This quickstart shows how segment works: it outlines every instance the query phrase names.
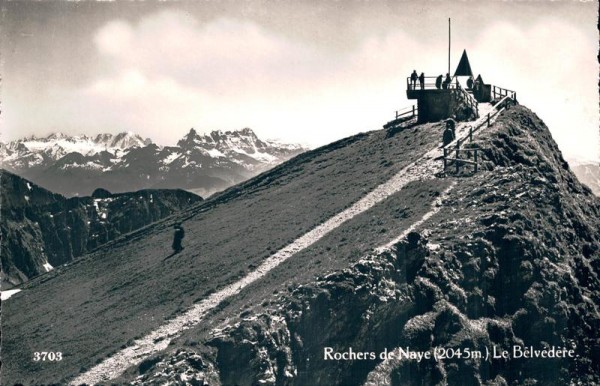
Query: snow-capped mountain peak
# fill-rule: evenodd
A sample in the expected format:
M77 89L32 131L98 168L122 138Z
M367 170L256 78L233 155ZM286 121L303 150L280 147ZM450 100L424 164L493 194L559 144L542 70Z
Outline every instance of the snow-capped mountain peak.
M44 138L37 138L33 137L32 139L46 140L50 141L55 140L68 139L69 137L65 134L58 132L54 133L52 133L46 137Z
M208 154L212 156L226 156L232 159L238 159L240 163L246 163L256 161L261 162L272 163L278 161L278 156L291 150L288 145L284 145L274 142L260 140L251 128L244 128L240 130L228 131L215 130L205 134L199 134L193 127L176 145L188 151L200 151ZM297 150L301 149L293 148Z
M145 139L138 135L130 131L122 132L116 135L109 135L103 137L103 142L107 147L114 148L118 148L123 149L135 147L142 147L148 145L153 142L149 138Z
M107 151L114 154L121 153L125 150L145 146L151 143L150 139L145 140L137 134L130 132L123 132L116 135L110 134L99 134L95 138L85 135L73 136L57 132L44 137L32 136L13 141L5 145L0 146L0 158L10 169L15 170L46 166L57 161L71 153L78 153L84 156L90 157Z
M31 137L13 141L8 144L0 144L0 161L5 169L30 178L50 189L67 195L78 194L90 194L97 186L108 187L114 191L118 189L134 190L158 186L167 187L202 188L206 194L246 179L305 150L301 147L260 140L250 128L233 131L214 131L204 134L192 129L174 146L159 146L130 131L116 134L105 133L92 136L71 136L59 133L55 133L43 138Z

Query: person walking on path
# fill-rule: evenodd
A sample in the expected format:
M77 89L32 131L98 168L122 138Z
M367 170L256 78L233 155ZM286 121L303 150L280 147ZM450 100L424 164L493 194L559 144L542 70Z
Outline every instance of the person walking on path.
M425 76L423 72L422 72L419 77L420 89L423 90L424 88L425 80Z
M413 72L410 77L411 81L412 88L413 90L416 89L416 84L418 77L416 70L413 70Z
M185 235L185 231L180 223L178 223L174 225L175 230L174 237L172 247L174 253L179 253L182 249L183 251L182 240Z
M446 127L443 133L443 146L445 146L452 142L456 138L455 127L455 121L451 118L446 120Z
M448 127L447 126L443 133L443 139L442 137L443 142L443 146L447 146L449 144L455 139L453 131Z

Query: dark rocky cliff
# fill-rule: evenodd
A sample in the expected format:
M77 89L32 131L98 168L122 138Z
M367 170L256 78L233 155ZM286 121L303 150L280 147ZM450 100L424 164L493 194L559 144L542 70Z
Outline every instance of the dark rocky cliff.
M58 266L65 264L93 249L124 234L140 228L202 200L199 196L180 190L144 190L130 193L112 194L107 191L97 190L92 197L72 198L68 199L58 194L53 193L11 173L2 170L0 175L1 189L1 225L2 239L1 252L3 289L26 281L30 278Z
M276 293L260 305L230 318L223 328L214 330L210 338L188 334L171 352L141 364L136 383L188 380L197 384L250 385L533 385L600 384L600 316L597 309L600 299L600 200L573 176L544 123L525 107L515 107L503 113L491 129L480 134L477 141L484 149L484 171L457 179L457 184L443 205L443 209L389 250L371 253L348 268L326 275L311 283ZM335 352L379 352L404 347L423 352L440 348L461 350L462 358L391 361L371 360L324 360L324 347L332 347ZM467 358L464 350L486 354L486 350L512 350L531 346L535 349L564 348L575 352L572 358Z

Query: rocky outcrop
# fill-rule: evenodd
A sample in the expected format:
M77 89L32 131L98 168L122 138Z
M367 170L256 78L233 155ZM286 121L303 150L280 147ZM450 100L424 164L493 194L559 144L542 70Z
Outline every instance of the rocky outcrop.
M68 199L60 195L48 191L9 172L2 171L0 175L1 188L2 246L1 244L2 284L10 286L22 283L32 277L50 270L57 266L67 263L93 249L124 234L140 228L202 200L196 195L180 190L144 190L130 193L112 194L106 190L97 189L92 197L72 198Z
M206 386L219 384L219 375L212 363L203 360L202 356L197 353L183 350L179 350L167 361L160 361L156 359L152 359L142 362L138 367L138 371L142 374L129 384L139 386L151 384L164 384L168 380L170 384L179 384L197 386ZM148 373L150 369L154 370L154 373Z

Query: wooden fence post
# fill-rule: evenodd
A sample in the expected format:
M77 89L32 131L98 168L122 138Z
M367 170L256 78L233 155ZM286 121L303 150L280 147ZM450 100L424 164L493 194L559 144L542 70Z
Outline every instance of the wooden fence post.
M474 152L474 163L475 161L474 168L475 168L474 170L476 174L478 171L478 149L476 148Z
M443 169L445 173L447 166L447 150L448 150L445 146L443 149Z
M469 128L469 137L471 143L473 140L473 128L471 125Z
M416 106L412 105L412 117L416 116L415 115L415 107Z
M456 158L455 162L456 166L456 173L460 172L459 171L459 163L458 158L459 160L460 141L458 140L457 139L456 148L456 154L455 158Z
M487 116L487 127L491 126L490 125L490 113L488 113Z

